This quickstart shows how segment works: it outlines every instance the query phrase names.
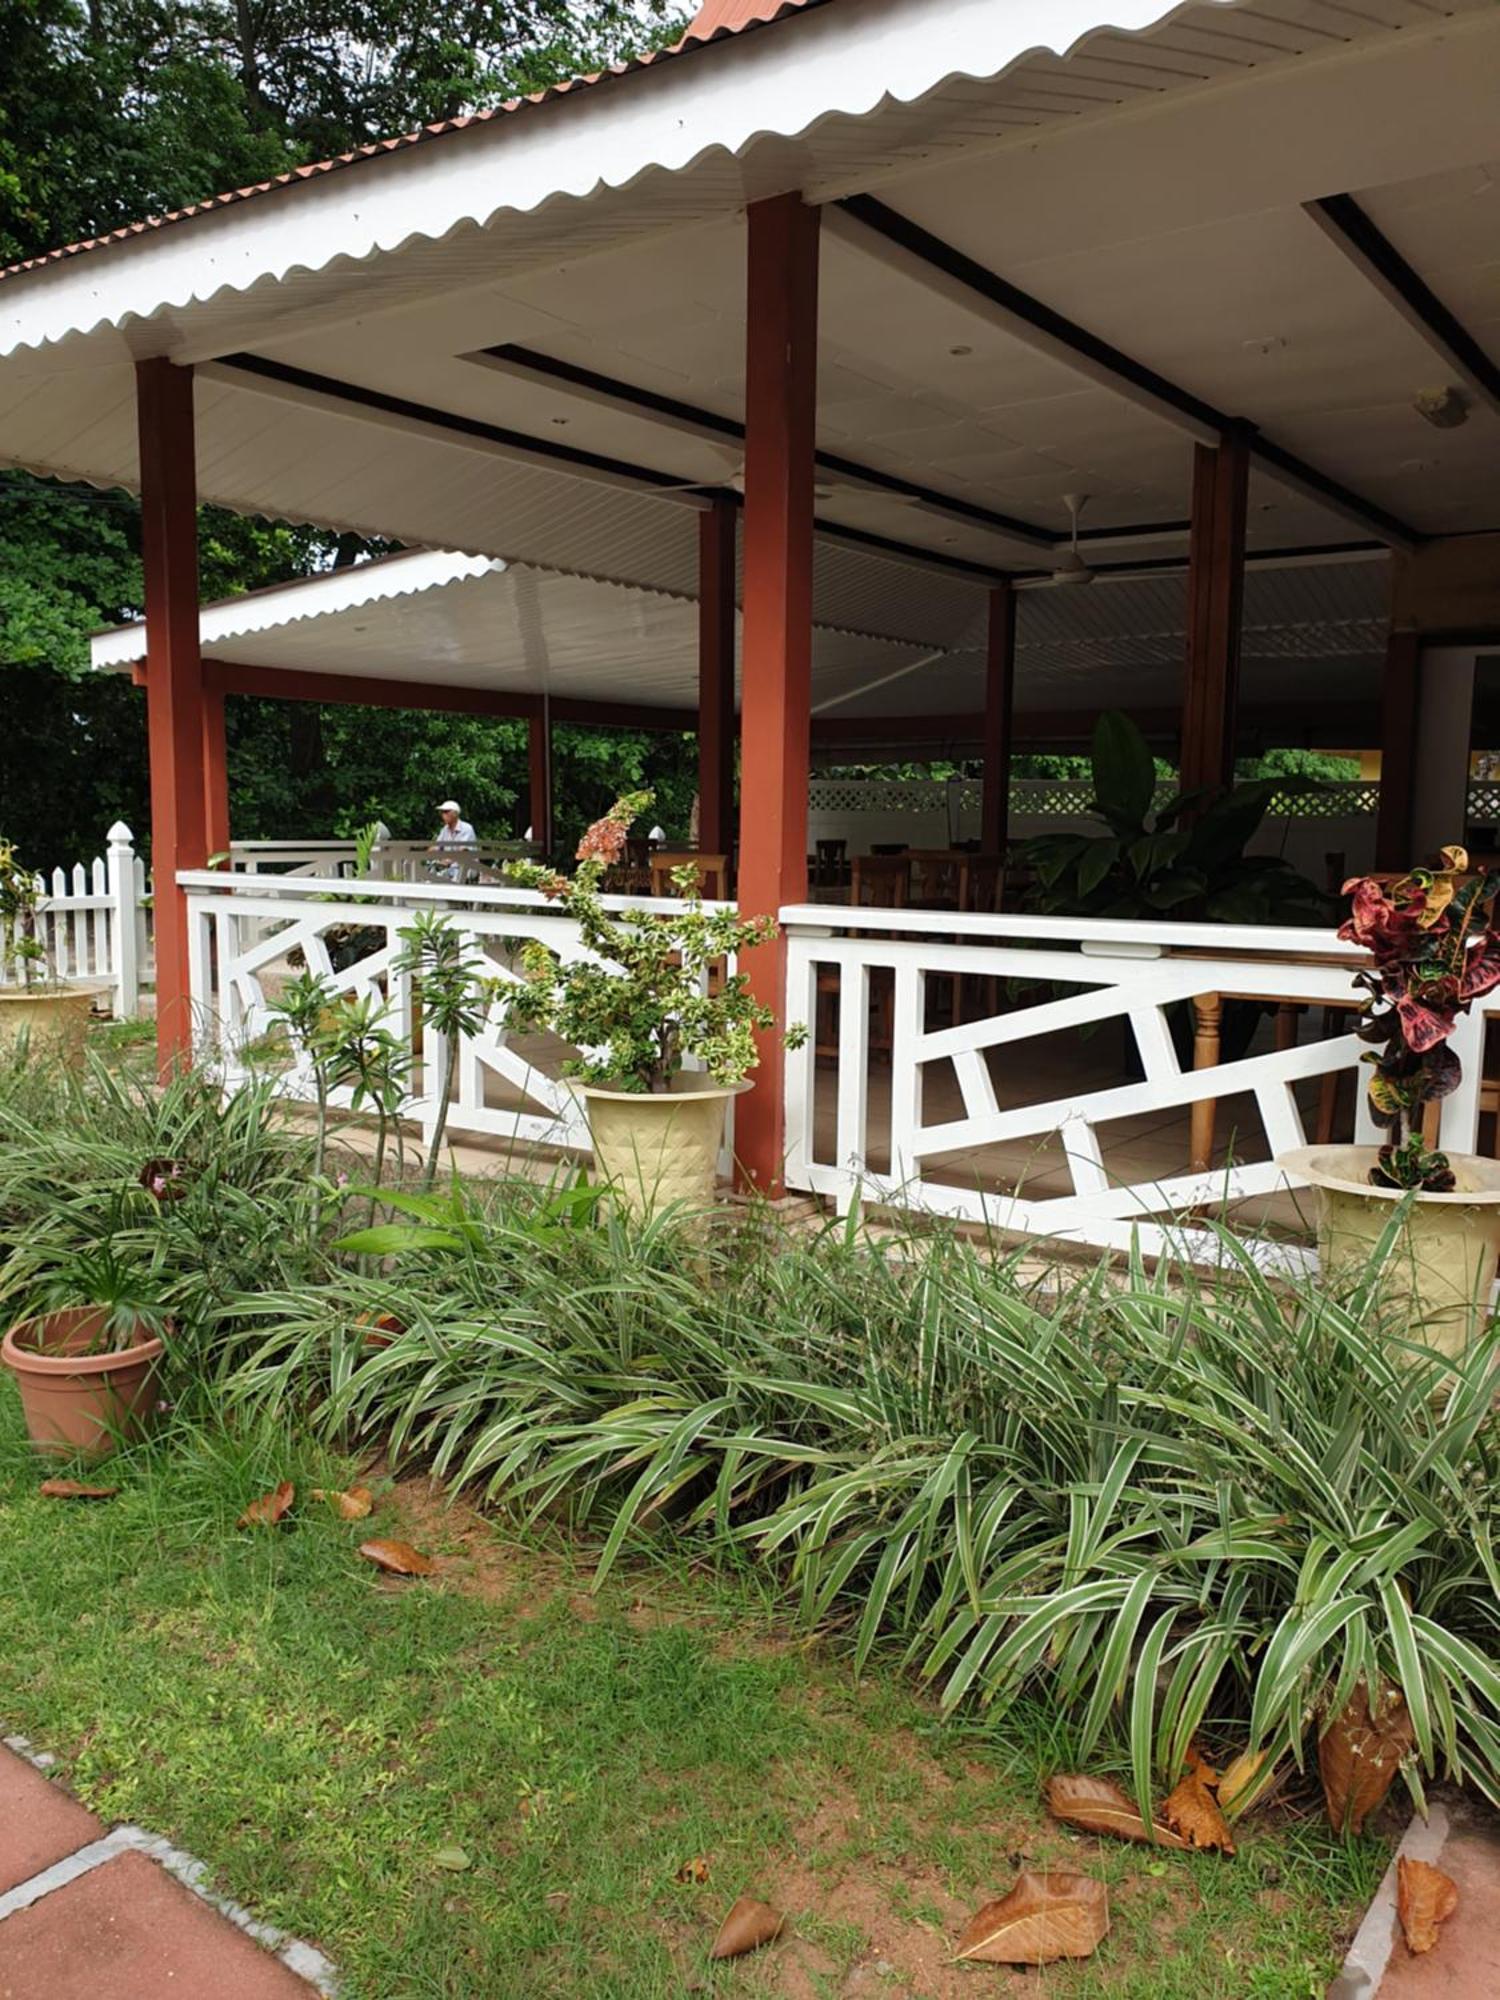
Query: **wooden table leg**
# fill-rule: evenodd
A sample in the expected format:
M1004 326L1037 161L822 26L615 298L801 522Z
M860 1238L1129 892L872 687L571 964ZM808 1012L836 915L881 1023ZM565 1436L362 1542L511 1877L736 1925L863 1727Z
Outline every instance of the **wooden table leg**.
M1196 1071L1216 1066L1219 1062L1222 1015L1222 999L1217 992L1196 995L1192 1001L1195 1025L1193 1067ZM1190 1162L1192 1171L1206 1171L1211 1167L1213 1155L1216 1102L1211 1097L1193 1102L1190 1112Z

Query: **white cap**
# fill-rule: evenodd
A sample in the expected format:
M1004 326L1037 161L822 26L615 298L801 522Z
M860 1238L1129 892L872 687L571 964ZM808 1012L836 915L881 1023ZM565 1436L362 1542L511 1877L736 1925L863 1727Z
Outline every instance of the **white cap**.
M461 813L461 807L456 800L449 798L440 803L438 809L439 813L448 812Z

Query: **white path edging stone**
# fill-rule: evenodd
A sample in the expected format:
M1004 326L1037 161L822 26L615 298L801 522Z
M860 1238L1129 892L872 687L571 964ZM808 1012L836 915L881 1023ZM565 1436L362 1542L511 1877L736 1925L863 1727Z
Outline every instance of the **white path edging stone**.
M161 1837L132 1824L122 1824L0 1895L0 1922L126 1852L137 1851L154 1860L184 1886L272 1954L329 2000L337 2000L337 1977L331 1961L315 1947L255 1918L246 1908L207 1887L209 1871L205 1863ZM58 1762L53 1753L37 1751L24 1736L7 1736L1 1742L40 1771L49 1772Z
M1377 1992L1389 1963L1396 1936L1398 1865L1400 1858L1436 1863L1452 1831L1448 1812L1441 1803L1432 1803L1427 1821L1413 1816L1351 1944L1338 1977L1328 1989L1327 2000L1365 2000Z

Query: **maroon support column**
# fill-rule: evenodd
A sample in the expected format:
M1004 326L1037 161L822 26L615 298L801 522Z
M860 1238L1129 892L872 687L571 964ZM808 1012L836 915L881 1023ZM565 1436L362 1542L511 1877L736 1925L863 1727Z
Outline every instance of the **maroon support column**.
M719 498L700 517L699 562L699 682L698 739L699 849L707 853L730 853L734 821L736 508L731 500Z
M532 837L545 853L550 853L553 842L552 822L550 717L544 707L531 715L529 722L529 806Z
M1415 858L1411 853L1417 737L1420 641L1416 631L1391 629L1388 635L1381 691L1381 759L1374 867L1383 872L1405 873Z
M791 193L749 207L744 543L739 904L745 915L768 915L805 898L810 722L814 439L819 215ZM768 1193L779 1193L785 1153L784 1056L779 1031L762 1036L754 1089L736 1106L736 1147L744 1180ZM744 966L757 997L785 1020L784 948L780 938L745 955Z
M203 761L205 792L206 838L208 853L214 855L227 852L231 843L224 692L205 672L203 707Z
M208 802L205 778L205 707L199 629L192 371L158 358L136 364L147 648L146 674L152 817L158 1057L164 1071L190 1058L192 1034L186 902L174 879L178 870L204 866L208 852Z
M1002 853L1008 839L1008 807L1012 753L1017 613L1016 591L1008 580L990 590L989 605L983 747L981 846L986 854Z
M1249 451L1247 432L1237 429L1215 447L1195 446L1188 584L1188 633L1182 730L1181 783L1184 790L1228 788L1233 779L1241 631Z

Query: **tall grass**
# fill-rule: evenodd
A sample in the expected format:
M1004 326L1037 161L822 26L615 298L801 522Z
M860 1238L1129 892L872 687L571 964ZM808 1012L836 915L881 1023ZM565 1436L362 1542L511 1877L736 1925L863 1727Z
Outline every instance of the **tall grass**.
M546 1194L501 1190L462 1253L411 1258L385 1278L348 1273L256 1301L229 1394L243 1403L305 1407L326 1434L380 1437L449 1480L532 1517L562 1518L599 1536L601 1576L632 1537L670 1532L775 1565L801 1618L845 1627L858 1662L891 1649L939 1689L945 1705L982 1701L998 1712L1040 1686L1079 1724L1085 1749L1116 1728L1126 1734L1139 1795L1177 1769L1206 1719L1233 1720L1253 1745L1296 1757L1361 1682L1403 1689L1417 1739L1408 1784L1440 1771L1500 1796L1500 1683L1493 1329L1456 1365L1406 1342L1382 1310L1377 1272L1346 1295L1268 1281L1246 1257L1216 1281L1171 1265L1031 1278L1019 1263L951 1236L873 1246L850 1223L815 1235L711 1234L664 1219L647 1226L537 1227ZM370 1324L386 1314L406 1330L379 1352L366 1346Z

